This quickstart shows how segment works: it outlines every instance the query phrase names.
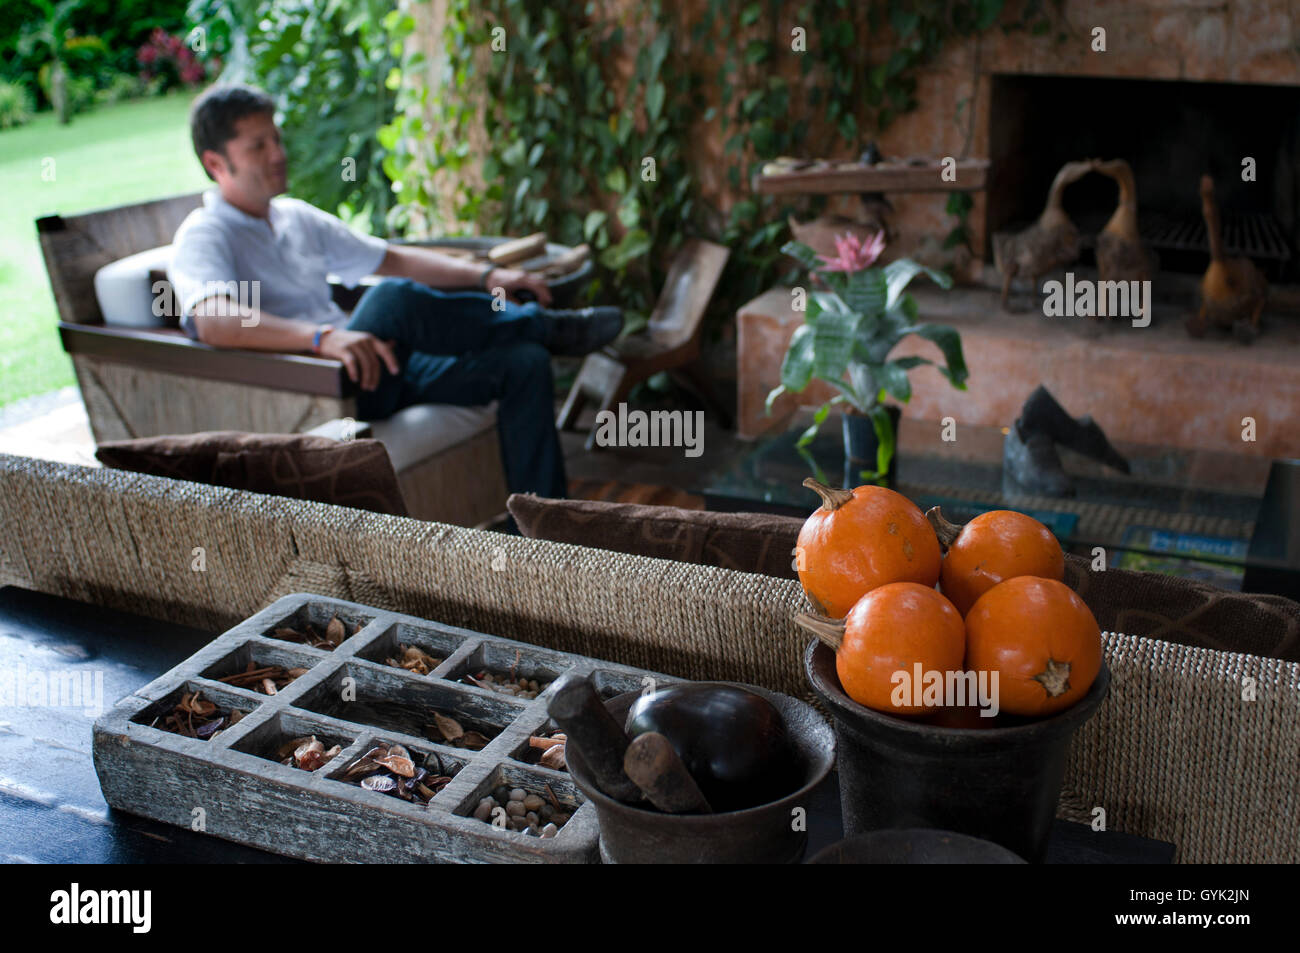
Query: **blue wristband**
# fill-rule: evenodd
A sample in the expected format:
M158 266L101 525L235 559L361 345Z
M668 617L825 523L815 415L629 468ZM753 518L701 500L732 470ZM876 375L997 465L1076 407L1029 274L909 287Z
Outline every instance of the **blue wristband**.
M333 330L333 326L327 324L320 327L314 332L312 343L312 349L314 353L320 353L320 346L323 335Z

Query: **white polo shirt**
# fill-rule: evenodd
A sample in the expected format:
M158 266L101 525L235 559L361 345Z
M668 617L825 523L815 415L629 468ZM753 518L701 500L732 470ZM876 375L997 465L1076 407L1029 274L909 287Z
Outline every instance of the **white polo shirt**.
M251 216L227 202L215 187L203 193L204 207L191 212L176 232L168 274L181 315L181 327L192 337L197 337L189 314L196 304L234 282L228 291L238 302L256 304L273 315L322 323L343 323L347 316L333 300L327 278L332 273L350 288L377 270L387 251L387 241L355 232L335 216L298 199L283 197L272 198L268 219Z

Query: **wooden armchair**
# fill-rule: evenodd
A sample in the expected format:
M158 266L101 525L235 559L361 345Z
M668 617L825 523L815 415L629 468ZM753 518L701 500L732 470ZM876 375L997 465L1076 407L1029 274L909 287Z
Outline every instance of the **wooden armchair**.
M645 330L625 337L586 357L557 418L557 429L572 429L588 400L599 402L599 412L615 410L637 384L660 372L668 372L678 384L706 404L724 427L730 425L727 413L711 397L708 381L700 375L694 364L700 356L702 319L730 253L726 247L700 239L690 239L676 255ZM586 442L586 450L594 450L597 430L593 427Z
M215 430L294 434L356 416L356 389L339 362L310 355L217 349L189 339L169 317L168 326L151 328L105 326L94 289L94 274L105 265L150 248L169 244L183 219L203 202L201 192L71 216L47 216L36 222L45 263L60 316L59 331L63 347L71 357L95 442ZM487 409L447 408L447 426L430 441L422 442L439 418L421 406L403 426L403 411L374 428L374 435L387 445L412 517L475 526L503 512L506 493L493 411ZM336 286L335 297L346 310L355 304L360 292Z

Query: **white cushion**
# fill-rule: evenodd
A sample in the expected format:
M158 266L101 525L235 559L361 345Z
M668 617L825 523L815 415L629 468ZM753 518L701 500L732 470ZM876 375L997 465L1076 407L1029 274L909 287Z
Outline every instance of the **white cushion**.
M168 244L137 253L104 266L97 271L94 277L95 294L105 323L111 325L138 327L161 327L165 325L165 316L154 314L154 296L149 275L151 270L165 271L170 261L172 246Z
M488 405L471 407L431 404L414 405L399 411L388 418L370 423L372 436L384 444L395 471L400 473L407 468L495 426L497 406L494 402ZM342 440L346 430L343 419L335 419L306 432Z

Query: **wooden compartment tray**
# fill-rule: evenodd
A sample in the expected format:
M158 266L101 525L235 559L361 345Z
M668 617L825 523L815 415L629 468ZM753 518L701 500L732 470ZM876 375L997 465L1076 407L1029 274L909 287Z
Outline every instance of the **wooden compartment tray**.
M285 596L215 639L195 655L117 704L94 724L93 759L105 798L111 807L293 857L323 862L597 862L598 831L594 805L586 802L566 772L523 761L530 736L547 728L549 688L530 701L458 681L462 676L488 670L551 683L567 672L589 675L605 698L679 679L313 594L297 593ZM460 771L425 805L337 779L346 767L379 742L402 744L417 762L431 753ZM471 816L480 799L502 784L552 799L573 813L553 838L503 829ZM245 717L207 741L150 726L186 693L198 690L223 711L239 709ZM219 681L251 663L308 669L272 696ZM343 751L313 772L280 763L274 751L290 739L314 734L328 747L341 743ZM481 751L456 748L423 732L421 722L433 723L436 710L491 738ZM309 623L321 631L336 614L352 633L332 651L275 637L275 630ZM442 661L427 676L385 664L400 644L415 645Z

